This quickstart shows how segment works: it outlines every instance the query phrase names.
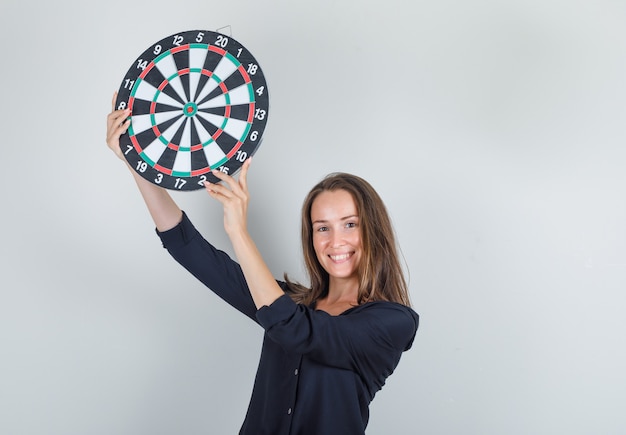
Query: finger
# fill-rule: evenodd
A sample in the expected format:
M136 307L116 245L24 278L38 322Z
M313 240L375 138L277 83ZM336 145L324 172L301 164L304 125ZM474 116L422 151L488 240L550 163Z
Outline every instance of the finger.
M234 178L223 172L219 170L212 170L211 173L217 178L225 184L232 190L234 190L238 189L238 186Z
M125 110L117 111L110 114L107 118L107 136L117 135L118 136L122 134L128 128L130 124L130 120L128 116L131 112L127 109Z
M205 181L204 184L205 189L210 196L215 197L217 196L217 193L215 191L215 184Z
M122 134L127 130L130 125L130 119L128 119L121 124L118 124L114 126L109 125L107 130L106 141L107 144L120 158L121 154L121 150L119 146L119 139Z
M127 118L130 114L130 109L123 109L121 110L117 110L112 112L107 116L108 126L109 127L123 123L124 118Z
M226 187L222 185L217 183L213 183L206 181L204 183L206 191L213 196L219 199L223 198L223 199L232 197L233 195L232 191Z
M220 202L224 208L233 198L232 193L230 190L218 184L208 182L204 182L205 188L210 197Z
M218 169L212 169L211 172L214 176L222 181L225 181L228 177L229 179L229 175L222 171Z
M243 163L239 177L239 183L244 192L248 192L247 183L247 176L249 168L251 163L252 157L250 157Z
M112 109L110 110L115 111L115 104L117 97L118 93L116 90L113 95L112 102Z
M130 125L130 119L126 119L126 120L117 126L114 132L114 135L119 138L123 133L125 133Z

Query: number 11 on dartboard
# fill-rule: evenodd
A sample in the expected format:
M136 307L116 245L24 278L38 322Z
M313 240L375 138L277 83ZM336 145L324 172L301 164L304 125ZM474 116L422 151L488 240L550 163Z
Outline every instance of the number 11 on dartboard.
M191 30L168 36L145 50L132 64L120 85L116 105L118 109L130 108L131 123L127 132L120 137L120 146L126 159L134 170L150 182L171 190L194 190L204 188L204 181L217 182L217 178L210 172L218 170L232 175L238 171L245 160L254 154L261 143L269 112L269 96L264 74L258 62L244 46L230 36L205 30Z

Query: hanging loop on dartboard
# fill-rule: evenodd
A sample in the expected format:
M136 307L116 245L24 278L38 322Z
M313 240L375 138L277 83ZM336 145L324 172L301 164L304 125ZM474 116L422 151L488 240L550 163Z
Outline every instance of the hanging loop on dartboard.
M117 109L130 108L130 128L120 138L120 147L131 167L144 178L157 185L172 190L194 190L204 188L204 181L217 182L218 178L210 173L217 170L233 175L240 169L244 161L253 155L260 146L269 115L269 97L266 80L258 62L243 45L228 35L205 30L191 30L169 36L152 45L141 54L129 69L120 86L116 103Z

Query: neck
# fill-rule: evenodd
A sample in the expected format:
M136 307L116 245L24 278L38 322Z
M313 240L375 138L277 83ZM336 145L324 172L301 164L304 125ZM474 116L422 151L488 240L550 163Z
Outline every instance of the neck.
M350 303L356 305L358 298L358 281L353 279L347 280L335 279L331 279L329 283L329 289L328 294L326 297L327 302L331 304L338 303Z
M349 309L358 305L358 285L351 284L339 285L336 283L331 282L329 285L329 292L325 297L316 301L316 309L324 311L333 316L339 315Z

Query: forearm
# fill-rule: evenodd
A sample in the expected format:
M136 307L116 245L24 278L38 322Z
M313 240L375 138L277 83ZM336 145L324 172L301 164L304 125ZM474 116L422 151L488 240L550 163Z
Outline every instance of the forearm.
M122 153L119 142L119 137L127 130L130 125L130 118L131 112L129 108L116 110L115 107L117 93L114 93L112 101L112 111L107 117L107 145L115 154L120 160L124 162L132 174L154 222L159 231L166 231L176 226L182 220L182 212L170 196L166 190L150 182L139 175L128 163Z
M276 281L263 259L254 242L247 231L232 235L229 234L235 254L243 272L251 294L257 309L263 306L269 306L284 293Z
M206 188L209 195L221 202L224 208L224 228L230 239L238 261L247 283L251 295L257 309L270 305L284 293L272 275L247 230L247 206L249 198L247 184L247 173L251 160L250 158L243 163L238 181L218 170L213 173L222 183L205 183Z
M182 211L169 194L166 189L157 186L142 177L129 166L131 172L157 229L162 232L170 229L177 225L182 220Z

